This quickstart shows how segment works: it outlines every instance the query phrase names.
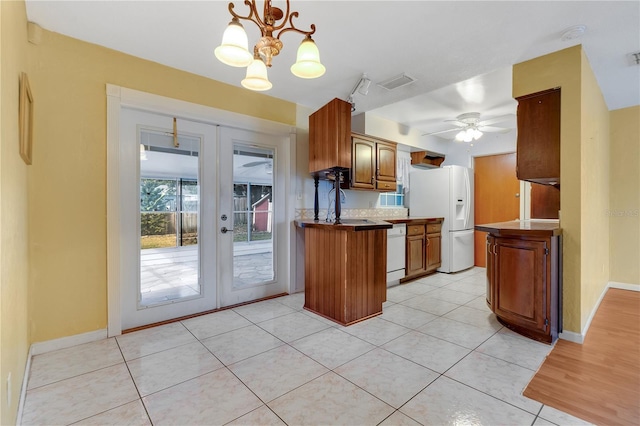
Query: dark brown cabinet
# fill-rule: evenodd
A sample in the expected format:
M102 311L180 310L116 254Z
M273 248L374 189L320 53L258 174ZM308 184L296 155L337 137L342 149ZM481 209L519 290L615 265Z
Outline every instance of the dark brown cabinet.
M315 174L336 168L347 169L351 167L351 104L345 101L336 98L309 116L309 173Z
M556 339L560 322L559 292L560 268L560 257L561 253L559 229L551 230L513 233L497 228L489 229L487 225L479 225L484 232L489 232L487 239L487 280L486 301L501 323L513 330L530 338L549 343Z
M406 266L405 277L399 281L404 282L435 272L437 268L441 266L441 220L437 223L429 223L425 220L413 220L407 223L406 252Z
M351 169L349 172L349 187L352 189L362 189L382 191L395 191L397 174L396 169L396 162L397 144L392 142L382 140L361 134L352 133L352 154Z
M518 179L544 184L558 186L560 182L560 88L544 91L516 98L518 102L517 117L517 175Z

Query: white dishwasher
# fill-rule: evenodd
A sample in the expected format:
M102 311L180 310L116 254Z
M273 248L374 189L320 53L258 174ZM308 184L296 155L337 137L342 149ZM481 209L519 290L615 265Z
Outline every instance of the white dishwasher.
M405 276L405 263L406 241L406 224L394 224L392 228L387 229L387 287L399 284L399 280Z

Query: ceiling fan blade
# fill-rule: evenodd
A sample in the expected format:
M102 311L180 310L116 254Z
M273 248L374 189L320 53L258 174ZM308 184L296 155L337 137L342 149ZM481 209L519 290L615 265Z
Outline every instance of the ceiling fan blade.
M503 133L507 133L511 131L511 129L509 128L496 127L488 126L479 126L478 129L482 132L488 132Z
M515 118L515 114L505 114L507 115L500 116L493 118L485 120L483 120L478 122L478 126L490 126L490 125L499 123Z
M463 122L456 119L452 120L444 120L444 122L450 122L454 125L460 127L464 127L468 125L468 124Z
M269 164L270 162L271 161L267 161L263 160L264 161L255 161L244 164L243 167L252 167L264 164Z
M422 136L435 135L437 135L450 132L458 131L461 129L457 128L451 128L453 129L449 129L435 132L427 133L422 134Z

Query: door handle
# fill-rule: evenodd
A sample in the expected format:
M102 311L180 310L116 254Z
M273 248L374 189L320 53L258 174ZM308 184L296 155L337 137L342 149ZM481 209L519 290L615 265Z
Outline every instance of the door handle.
M222 232L220 233L226 234L228 232L233 232L233 229L227 229L227 227L222 227L220 231Z

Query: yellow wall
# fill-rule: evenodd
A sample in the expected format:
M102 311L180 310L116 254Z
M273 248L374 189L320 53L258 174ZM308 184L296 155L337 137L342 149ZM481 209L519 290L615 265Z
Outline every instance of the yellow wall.
M640 216L640 105L628 108L610 111L611 148L610 155L610 208L608 212L610 227L610 281L634 284L640 284Z
M0 1L0 139L0 406L0 424L4 425L15 424L21 387L29 346L29 334L27 326L28 304L28 275L29 271L28 240L29 239L27 186L33 166L26 166L19 154L18 124L19 72L27 72L27 31L25 6L23 2L10 2ZM7 405L7 377L11 372L11 404Z
M513 98L556 87L561 87L561 226L563 230L563 327L565 331L581 332L581 253L585 248L581 243L581 192L581 86L580 82L582 53L580 45L518 64L513 66Z
M561 226L563 231L563 330L580 334L609 279L609 223L606 213L609 207L609 113L586 56L579 45L515 65L513 69L513 96L516 97L555 87L561 87Z
M35 131L34 163L30 184L31 217L30 222L32 257L31 267L33 290L30 306L32 343L106 328L107 322L106 222L106 83L112 84L292 125L296 124L296 105L120 53L45 30L41 44L30 46L32 85L38 104Z
M581 242L582 246L581 271L581 330L585 326L593 309L596 305L609 280L609 221L606 214L609 208L609 153L610 149L609 112L599 87L584 51L582 51L581 64L581 181Z

